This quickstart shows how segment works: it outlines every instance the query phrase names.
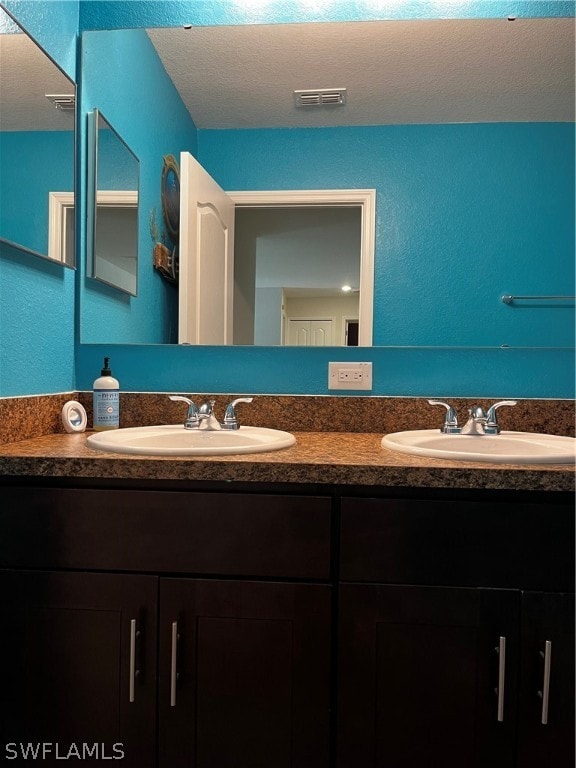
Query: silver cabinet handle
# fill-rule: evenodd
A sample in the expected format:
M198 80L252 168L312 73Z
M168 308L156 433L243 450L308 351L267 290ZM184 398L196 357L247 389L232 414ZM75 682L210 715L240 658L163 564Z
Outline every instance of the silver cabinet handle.
M542 699L541 724L546 726L548 722L549 692L550 688L551 658L552 645L551 641L546 640L544 653L541 650L540 654L544 659L544 665L543 684L542 691L537 692Z
M177 672L177 655L178 631L178 624L175 620L172 624L171 651L170 691L170 707L176 707L176 694Z
M495 649L499 657L498 670L498 686L496 690L497 694L497 722L503 722L504 718L505 673L506 653L506 637L500 635L499 644Z
M136 637L137 631L136 624L136 620L133 618L130 622L130 650L129 673L129 702L132 703L135 701L135 687L136 665Z

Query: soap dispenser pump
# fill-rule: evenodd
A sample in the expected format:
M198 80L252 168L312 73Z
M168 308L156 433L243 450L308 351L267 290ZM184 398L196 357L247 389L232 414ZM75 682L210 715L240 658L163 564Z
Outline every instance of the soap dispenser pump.
M112 376L112 372L109 366L110 357L104 359L104 365L101 371L101 376L96 379L93 384L93 425L94 431L102 431L119 428L119 383L117 379Z

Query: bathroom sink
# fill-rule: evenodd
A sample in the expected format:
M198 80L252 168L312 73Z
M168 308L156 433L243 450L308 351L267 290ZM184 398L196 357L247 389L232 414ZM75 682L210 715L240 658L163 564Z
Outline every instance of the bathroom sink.
M498 435L476 435L444 434L437 429L407 431L387 434L383 437L381 443L383 447L396 451L413 455L465 461L518 464L543 464L574 463L576 459L576 438L536 433L503 431Z
M184 429L183 424L118 429L98 433L88 437L87 442L91 448L111 452L131 454L170 456L199 456L245 454L279 450L295 444L296 440L292 434L280 430L258 427L242 426L237 430L226 430L216 431Z

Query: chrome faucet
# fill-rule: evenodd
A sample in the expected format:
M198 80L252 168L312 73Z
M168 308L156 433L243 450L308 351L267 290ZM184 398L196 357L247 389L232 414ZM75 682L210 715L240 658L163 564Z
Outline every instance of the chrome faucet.
M211 400L200 406L198 414L199 422L198 429L208 431L217 431L222 429L222 426L214 414L213 409L216 400Z
M224 419L222 425L222 429L227 430L238 430L240 426L237 417L235 409L238 403L251 403L254 399L251 397L241 397L234 400L226 407Z
M440 405L446 409L446 414L444 424L439 430L445 434L482 435L496 435L500 434L500 428L497 418L497 410L503 406L513 406L517 404L517 401L509 400L498 401L489 408L486 413L481 406L475 406L468 411L469 419L461 429L458 425L457 415L452 407L447 403L437 400L427 400L430 405Z
M428 403L432 405L438 405L444 407L446 410L445 420L443 425L440 429L440 431L446 434L456 434L460 433L460 429L458 426L457 416L452 406L442 401L436 400L428 400Z
M463 435L482 435L486 434L485 430L485 426L487 423L487 417L485 412L481 406L476 406L468 411L470 417L466 423L462 428L460 432Z
M193 401L189 398L181 396L169 396L169 399L173 401L181 401L188 404L188 408L186 418L184 424L184 429L198 429L200 425L199 410Z
M169 400L185 402L188 406L187 414L184 424L184 429L193 429L209 431L228 430L235 430L239 429L240 425L237 418L235 409L238 403L252 403L253 397L244 398L244 397L237 398L230 403L226 408L223 422L219 422L213 411L215 400L209 400L198 408L191 399L183 396L175 395L177 396L169 396Z
M487 415L487 422L484 428L485 434L500 434L501 430L497 418L497 410L503 406L515 406L518 401L510 400L504 400L493 404L488 410Z

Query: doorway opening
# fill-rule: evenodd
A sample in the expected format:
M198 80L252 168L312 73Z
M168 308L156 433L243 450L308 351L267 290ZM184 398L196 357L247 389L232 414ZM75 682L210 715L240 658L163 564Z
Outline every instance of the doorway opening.
M374 255L374 190L328 190L324 191L258 192L227 192L235 204L234 293L234 344L320 346L370 346L372 342L373 267Z

